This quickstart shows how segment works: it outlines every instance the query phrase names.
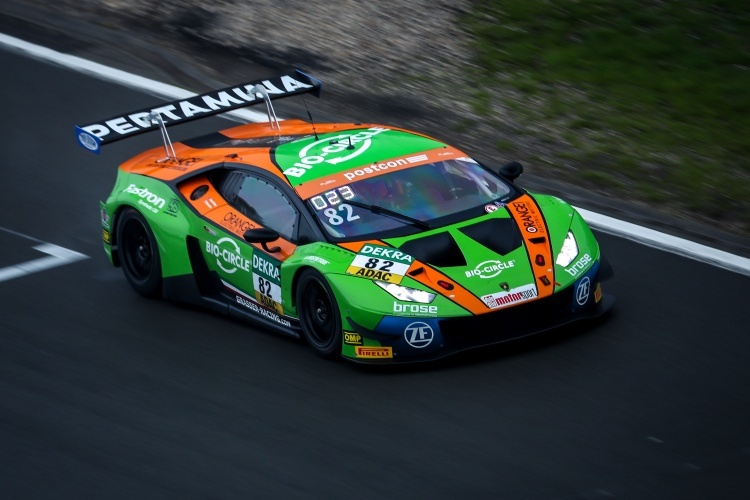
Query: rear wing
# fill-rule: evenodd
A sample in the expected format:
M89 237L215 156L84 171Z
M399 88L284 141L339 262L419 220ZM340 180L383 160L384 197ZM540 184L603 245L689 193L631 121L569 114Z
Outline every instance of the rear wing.
M166 144L168 140L165 127L237 109L264 101L266 102L269 119L272 125L279 125L270 102L271 100L309 92L319 98L322 85L321 81L296 69L294 73L263 80L259 80L208 92L188 98L115 116L107 119L88 124L76 126L76 139L81 146L98 154L102 146L127 137L161 128Z

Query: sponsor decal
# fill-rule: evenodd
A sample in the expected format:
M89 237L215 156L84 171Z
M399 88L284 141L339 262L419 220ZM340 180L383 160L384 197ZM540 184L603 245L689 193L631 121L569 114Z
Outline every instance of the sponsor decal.
M469 270L465 272L466 277L472 277L477 276L483 279L488 279L496 277L505 269L513 268L515 264L515 260L511 260L507 262L503 262L498 260L487 260L476 265L476 266L473 270Z
M591 282L588 276L586 276L579 282L577 287L575 296L576 298L576 302L581 306L585 305L589 298Z
M383 347L361 346L355 346L355 351L356 357L361 358L393 358L392 347Z
M239 235L243 235L247 230L256 227L248 220L234 212L230 211L225 214L222 220L221 225Z
M205 251L210 255L216 257L216 263L222 271L228 274L235 273L238 269L249 272L250 268L250 261L242 256L239 245L233 239L228 237L220 238L215 244L209 241L205 241Z
M343 174L346 179L350 181L358 177L368 176L368 175L385 170L427 161L428 159L427 154L420 154L407 157L395 159L380 163L374 163L369 166L351 171Z
M485 211L489 213L491 213L495 211L499 208L497 205L493 204L487 204L489 205L485 205Z
M329 261L320 257L316 256L306 256L303 260L315 262L324 266L329 264Z
M592 263L592 259L589 254L584 254L582 257L565 269L568 274L574 277L578 275L581 272L588 268L591 263Z
M235 294L236 300L237 303L254 312L286 327L291 327L291 323L287 320L276 313L262 307L251 300L237 294Z
M368 150L372 143L372 137L390 129L379 127L373 127L368 129L359 130L353 133L345 133L315 141L300 150L299 159L293 166L286 168L283 172L286 176L299 178L319 164L326 163L334 165L354 159Z
M399 284L413 261L411 256L393 248L376 245L365 244L347 269L347 274L355 275L375 280Z
M344 332L344 343L348 345L363 345L362 336L355 332Z
M107 229L103 229L102 232L103 241L107 244L110 244L111 242L111 237L110 233Z
M154 213L158 213L159 210L164 208L166 203L164 199L151 192L145 187L140 187L135 184L131 184L122 192L135 195L139 197L138 204Z
M529 284L523 286L492 294L483 296L482 299L489 309L502 308L517 304L537 297L537 290L535 284Z
M537 211L535 206L526 204L525 202L514 202L509 205L515 213L519 222L522 227L527 233L540 234L544 234L545 232L544 224L539 213Z
M213 236L218 236L218 233L212 228L208 226L204 226L204 230L209 234Z
M106 229L110 229L110 218L106 210L106 205L102 202L100 202L100 216L102 227Z
M601 284L597 282L596 288L594 294L596 304L597 303L601 301L602 295Z
M434 337L434 331L429 324L422 322L415 322L408 325L404 330L404 338L409 345L415 348L423 348L428 346L432 341Z
M438 307L430 305L413 303L401 303L394 301L393 304L393 312L403 316L436 316L438 313Z
M179 200L175 198L172 198L169 203L166 210L163 212L169 215L175 217L176 217L179 210Z
M253 269L253 287L256 300L262 305L277 312L282 315L281 296L279 262L264 255L255 252L252 259Z
M210 197L203 201L203 203L208 207L206 208L212 209L216 208L218 205L216 201L211 197Z
M163 106L150 109L145 109L124 115L114 117L101 123L88 124L77 129L77 136L80 143L89 150L98 151L100 139L107 137L104 142L110 141L126 135L156 128L157 120L152 118L152 113L158 114L165 123L185 121L207 115L242 107L261 99L260 92L256 92L256 85L262 87L270 96L300 93L314 87L287 74L277 78L246 83L242 85L209 92L204 94L169 103Z

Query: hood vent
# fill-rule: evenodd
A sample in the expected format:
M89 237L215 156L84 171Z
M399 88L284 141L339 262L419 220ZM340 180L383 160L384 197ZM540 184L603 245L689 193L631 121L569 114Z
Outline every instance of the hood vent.
M491 218L482 222L468 226L459 229L462 233L496 253L501 255L505 255L518 248L523 245L523 239L517 225L512 219Z
M402 251L411 255L417 259L430 265L438 267L466 266L466 261L458 245L453 238L447 231L429 236L408 241L398 248Z

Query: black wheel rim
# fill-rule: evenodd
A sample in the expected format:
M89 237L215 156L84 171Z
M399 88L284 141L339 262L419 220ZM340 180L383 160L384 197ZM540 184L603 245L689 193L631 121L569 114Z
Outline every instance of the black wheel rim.
M144 226L138 220L129 220L124 225L122 237L122 242L124 261L133 278L139 281L146 281L150 276L152 271L153 255L153 251L150 239Z
M311 341L321 347L325 347L329 345L335 337L337 323L334 309L331 298L325 287L316 279L312 279L305 289L305 306L304 311L305 325Z

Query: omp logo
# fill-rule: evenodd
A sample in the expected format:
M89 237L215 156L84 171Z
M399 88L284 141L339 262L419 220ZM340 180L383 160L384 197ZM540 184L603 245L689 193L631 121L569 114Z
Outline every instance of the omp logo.
M350 345L362 345L363 343L362 337L358 333L352 332L344 332L344 343Z
M205 249L207 253L216 257L216 262L220 269L229 274L233 273L240 269L248 272L250 268L250 261L241 256L239 245L233 239L226 237L218 240L215 244L206 240Z
M155 213L160 209L164 208L166 202L164 199L151 192L146 188L141 188L134 184L130 184L123 192L136 195L140 198L139 204L145 207Z
M432 341L434 337L434 333L431 327L427 323L421 322L414 322L407 326L404 331L404 338L408 344L415 348L423 348L428 346Z
M471 270L465 272L466 277L478 276L483 279L489 279L497 276L504 270L514 267L515 260L504 262L497 260L487 260L476 265L475 269Z
M335 165L355 158L368 150L372 143L372 137L390 129L379 127L374 127L351 133L345 133L315 141L299 151L299 161L292 166L284 170L284 175L294 177L301 177L316 165L324 162Z

